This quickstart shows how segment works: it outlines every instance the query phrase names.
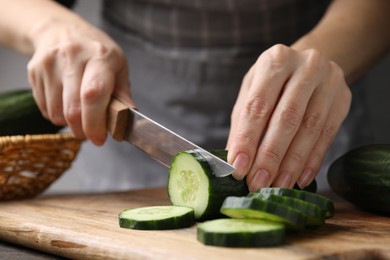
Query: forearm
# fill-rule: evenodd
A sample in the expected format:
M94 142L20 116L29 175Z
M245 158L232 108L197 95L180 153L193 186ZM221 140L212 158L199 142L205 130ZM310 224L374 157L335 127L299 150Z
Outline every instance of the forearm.
M337 63L343 69L347 82L351 83L358 78L372 66L376 62L388 52L390 48L390 32L389 28L390 22L390 1L386 0L335 0L319 24L309 33L292 45L294 49L301 50L313 48L319 51L329 59Z
M0 8L0 44L15 50L23 54L32 55L39 40L40 35L48 28L51 26L62 24L66 24L70 26L82 23L82 19L76 14L64 7L51 0L18 0L14 1L4 0L0 0L0 4L3 8Z

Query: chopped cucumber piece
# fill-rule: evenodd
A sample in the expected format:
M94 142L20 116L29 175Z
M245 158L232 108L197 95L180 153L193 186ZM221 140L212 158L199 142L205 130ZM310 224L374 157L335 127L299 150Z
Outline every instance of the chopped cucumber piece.
M285 188L262 188L257 191L257 192L263 194L275 194L284 196L288 197L292 197L298 199L304 200L304 201L313 203L326 210L326 218L332 217L334 212L334 204L332 200L324 196L314 193L302 190L297 190Z
M119 214L119 223L120 227L124 228L146 230L160 230L175 229L189 227L195 224L194 210L191 208L179 206L149 206L139 208L127 209L123 211Z
M264 194L253 192L247 196L258 198L258 199L280 203L293 208L300 211L306 216L306 225L309 227L316 227L322 225L325 221L325 217L326 211L317 205L309 202L303 201L303 200L290 197L283 196L275 194Z
M249 192L246 184L244 180L239 181L230 176L220 178L215 176L209 165L208 161L200 154L195 151L180 152L173 158L169 172L168 183L168 191L169 197L173 205L186 206L194 209L196 219L201 220L215 219L221 217L220 208L225 198L229 196L245 196Z
M258 199L254 197L227 197L224 202L221 208L221 212L225 215L234 218L262 219L278 222L286 224L287 228L293 230L299 230L304 228L306 224L306 219L303 213L293 208L280 203Z
M285 228L283 224L257 219L218 219L204 222L197 225L197 240L204 244L209 245L227 247L257 247L274 246L282 244L285 239Z

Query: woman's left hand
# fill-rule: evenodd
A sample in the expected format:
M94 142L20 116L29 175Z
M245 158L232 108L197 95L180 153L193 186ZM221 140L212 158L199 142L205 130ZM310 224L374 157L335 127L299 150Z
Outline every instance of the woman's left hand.
M315 177L319 170L326 152L336 135L349 110L351 102L351 92L345 81L343 72L337 64L327 59L317 51L313 50L298 51L283 45L275 45L260 55L258 59L245 76L231 116L231 129L227 146L229 151L228 160L237 169L233 175L237 180L245 177L250 190L254 191L262 187L275 186L292 188L296 182L302 188L308 185Z

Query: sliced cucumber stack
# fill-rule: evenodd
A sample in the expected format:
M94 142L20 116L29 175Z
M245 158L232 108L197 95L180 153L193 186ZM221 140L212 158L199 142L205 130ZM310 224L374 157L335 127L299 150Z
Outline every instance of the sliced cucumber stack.
M189 227L195 224L194 210L191 208L179 206L174 206L170 205L168 206L152 206L129 209L122 211L119 215L119 223L120 227L124 228L146 230L162 230L184 228Z
M285 230L284 225L279 223L256 219L217 219L203 222L197 226L197 240L204 244L209 245L227 247L255 247L276 246L282 244L285 238Z
M306 224L306 218L304 214L298 210L280 203L259 199L255 197L227 197L224 202L221 208L221 213L227 216L232 218L255 219L263 219L276 222L285 224L289 230L300 230L304 228Z
M303 200L307 202L313 203L326 210L326 217L328 218L333 216L334 210L334 204L332 200L324 196L314 193L302 190L298 190L285 188L262 188L256 192L263 194L275 194L294 198Z
M170 200L173 205L185 206L193 208L195 212L195 216L197 220L204 220L213 219L221 217L220 208L225 198L229 196L245 196L249 193L245 180L237 180L230 176L220 178L215 176L209 165L208 161L200 154L195 151L180 152L173 158L169 173L168 182L168 192Z
M305 215L306 219L306 226L311 227L316 227L324 224L326 211L317 205L303 200L290 197L283 196L271 193L267 194L252 192L247 196L257 198L262 200L276 202L293 208L301 212Z

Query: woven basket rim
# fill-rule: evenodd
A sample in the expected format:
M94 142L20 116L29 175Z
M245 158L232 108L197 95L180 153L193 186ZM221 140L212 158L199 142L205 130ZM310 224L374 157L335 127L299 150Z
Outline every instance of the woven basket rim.
M76 138L70 133L56 133L54 134L42 134L26 135L4 136L0 137L0 172L0 200L6 200L33 197L41 193L56 180L69 168L76 157L81 145L82 140Z
M72 133L56 133L52 134L43 134L23 135L4 136L0 136L0 149L4 146L8 145L10 143L20 143L18 142L34 143L38 142L47 141L63 140L72 139L77 140Z

